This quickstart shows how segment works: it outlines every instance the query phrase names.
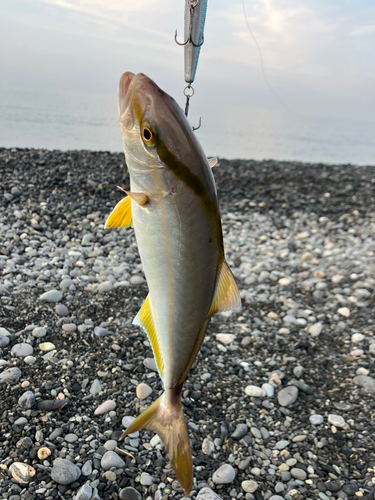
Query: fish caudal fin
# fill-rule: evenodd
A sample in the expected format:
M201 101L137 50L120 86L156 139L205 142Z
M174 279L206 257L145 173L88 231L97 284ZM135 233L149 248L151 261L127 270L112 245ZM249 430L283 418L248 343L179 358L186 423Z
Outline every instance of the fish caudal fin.
M185 419L183 414L181 401L177 398L173 397L173 401L167 403L165 394L163 394L130 425L120 439L121 440L127 435L145 428L155 431L161 439L165 447L178 481L182 487L186 498L189 494L191 489L193 476L191 450Z

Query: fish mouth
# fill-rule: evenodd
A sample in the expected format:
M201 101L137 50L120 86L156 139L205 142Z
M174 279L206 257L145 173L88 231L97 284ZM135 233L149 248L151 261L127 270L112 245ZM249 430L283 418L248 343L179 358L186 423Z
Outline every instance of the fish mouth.
M131 72L125 72L121 77L119 84L118 99L119 123L122 129L131 130L134 126L135 122L141 123L154 103L154 99L157 95L160 97L166 95L151 79L142 73L135 74Z

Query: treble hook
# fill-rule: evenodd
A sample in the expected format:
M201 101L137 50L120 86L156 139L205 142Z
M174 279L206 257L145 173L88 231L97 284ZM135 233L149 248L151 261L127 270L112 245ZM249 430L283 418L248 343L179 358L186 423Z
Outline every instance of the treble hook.
M185 111L185 116L188 117L188 113L189 109L190 99L194 94L194 90L190 83L184 89L184 91L183 92L186 98ZM198 130L201 126L201 117L200 117L198 126L196 127L192 126L193 131ZM191 93L188 92L191 91Z
M197 48L202 46L204 42L204 34L202 34L202 42L199 44L195 44L193 41L190 32L188 39L184 42L179 42L177 39L177 29L176 29L174 38L176 43L181 46L188 45L186 44L190 43L195 47Z
M177 29L176 29L174 38L176 43L181 46L183 46L189 43L190 43L195 47L197 48L202 46L204 42L204 35L202 32L202 39L201 43L197 44L192 40L192 18L194 14L194 10L197 6L199 2L199 0L190 0L189 13L190 11L189 28L189 35L186 41L182 43L177 40Z

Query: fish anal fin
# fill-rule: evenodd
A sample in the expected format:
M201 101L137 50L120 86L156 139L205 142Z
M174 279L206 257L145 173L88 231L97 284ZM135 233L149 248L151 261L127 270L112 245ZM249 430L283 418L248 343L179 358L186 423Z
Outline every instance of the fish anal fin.
M191 451L188 433L180 399L174 398L168 402L166 400L166 394L164 394L142 413L130 425L120 439L121 440L126 436L136 431L139 431L145 428L152 430L158 434L162 441L165 447L178 481L184 490L185 496L189 495L191 489L193 476L192 471L192 462Z
M241 311L241 301L239 291L232 272L225 260L221 267L220 273L217 282L214 298L208 316L209 317L217 312L230 310L237 311Z
M131 198L127 196L118 202L114 209L111 213L107 219L105 224L105 228L113 228L132 227Z
M157 337L157 335L152 315L152 310L150 297L148 294L141 308L136 316L133 321L133 324L142 327L147 334L150 340L154 354L157 366L161 377L163 377L164 373L164 365L162 356Z
M212 168L218 163L218 159L217 157L213 157L213 158L206 159L208 160L208 165L209 163L210 168Z

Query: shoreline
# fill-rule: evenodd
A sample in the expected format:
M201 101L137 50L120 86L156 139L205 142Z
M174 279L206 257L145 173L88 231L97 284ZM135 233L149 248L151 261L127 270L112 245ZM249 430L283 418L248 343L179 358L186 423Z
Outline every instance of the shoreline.
M193 498L213 500L213 491L222 498L281 500L371 498L375 461L374 419L375 361L375 171L372 166L333 165L292 162L220 159L214 170L223 225L226 256L238 282L243 304L242 313L214 315L196 362L183 387L183 402L194 458ZM145 335L131 323L147 292L132 229L104 230L103 221L122 196L116 186L129 183L123 153L84 151L56 151L0 148L0 330L0 453L0 494L10 493L29 500L43 498L111 498L126 500L182 498L181 490L168 466L168 458L152 432L144 431L119 443L118 439L132 418L155 400L163 388L153 368L152 352ZM24 484L11 476L14 461L32 466ZM55 458L68 459L71 477L56 474ZM136 456L136 463L127 455L107 455L116 445ZM225 464L228 482L220 483L214 472ZM153 391L143 399L137 396L143 383ZM43 458L42 447L51 453ZM47 292L50 301L40 297Z

